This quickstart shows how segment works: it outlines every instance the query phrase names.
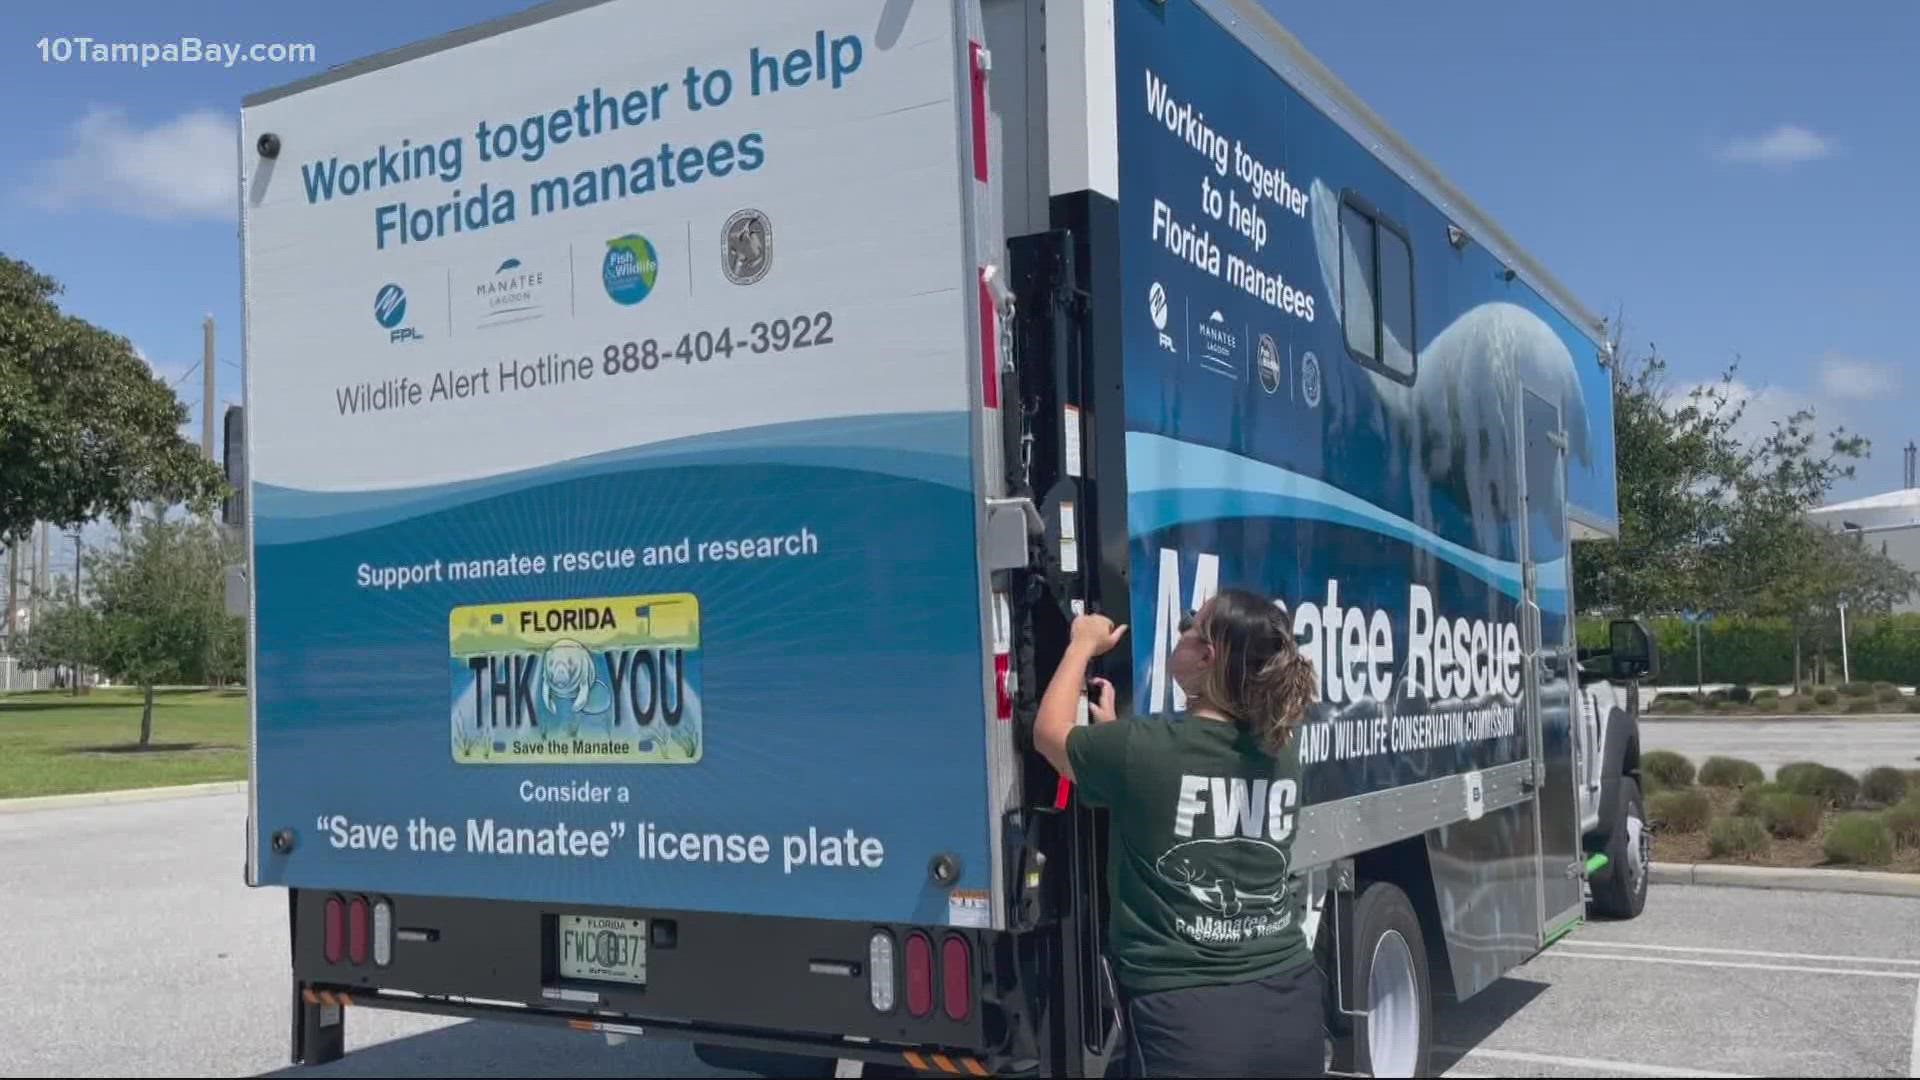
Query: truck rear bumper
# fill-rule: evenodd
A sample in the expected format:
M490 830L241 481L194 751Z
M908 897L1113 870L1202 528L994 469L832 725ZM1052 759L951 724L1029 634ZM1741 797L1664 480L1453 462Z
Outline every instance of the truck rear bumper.
M289 890L295 1029L356 1006L477 1019L503 1020L614 1035L676 1038L752 1050L851 1059L965 1076L1020 1070L1018 1044L1031 1044L1014 976L1012 937L988 931L461 899ZM556 943L560 915L648 920L644 985L561 978ZM328 901L351 904L356 899L389 905L393 938L383 966L371 947L357 950L328 945ZM910 934L926 934L933 954L932 996L914 1016L900 960ZM877 931L889 934L896 959L892 1009L875 1009L868 946ZM946 997L944 958L965 945L965 1001ZM295 1058L312 1060L303 1043L296 1031Z

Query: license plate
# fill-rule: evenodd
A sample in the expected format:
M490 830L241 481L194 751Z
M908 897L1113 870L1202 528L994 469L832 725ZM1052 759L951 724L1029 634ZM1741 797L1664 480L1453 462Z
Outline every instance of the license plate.
M465 606L453 609L449 619L452 757L458 764L689 764L701 760L703 747L699 603L693 595L677 593Z
M646 920L561 914L558 921L558 974L564 979L646 984Z

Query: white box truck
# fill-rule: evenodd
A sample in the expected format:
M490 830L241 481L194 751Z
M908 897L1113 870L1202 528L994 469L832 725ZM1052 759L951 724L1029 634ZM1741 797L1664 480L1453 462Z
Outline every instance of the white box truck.
M1099 609L1136 629L1104 672L1137 715L1181 707L1165 663L1179 615L1230 583L1282 597L1322 686L1303 744L1293 880L1329 984L1330 1049L1347 1069L1408 1076L1429 1067L1435 998L1471 996L1596 912L1632 917L1647 888L1632 681L1655 661L1637 622L1614 623L1610 649L1576 651L1569 549L1616 531L1610 369L1601 324L1249 0L561 1L264 92L243 102L240 144L246 391L230 454L249 559L233 594L250 615L253 747L247 881L289 895L292 1058L314 1064L342 1054L348 1005L691 1039L714 1061L744 1051L933 1073L1099 1075L1119 1046L1113 985L1106 967L1103 821L1031 750L1030 722L1075 610ZM1234 933L1233 890L1219 889L1218 933Z

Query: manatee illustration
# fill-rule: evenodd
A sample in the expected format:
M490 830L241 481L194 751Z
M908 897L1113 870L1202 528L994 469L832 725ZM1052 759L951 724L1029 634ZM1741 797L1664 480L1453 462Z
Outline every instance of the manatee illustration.
M594 715L605 712L612 702L605 682L598 679L592 653L581 643L569 639L558 641L548 648L542 659L540 675L542 700L549 712L558 712L562 701L567 702L573 712Z
M1390 472L1401 476L1426 475L1433 484L1412 483L1417 524L1432 524L1432 486L1450 492L1471 517L1477 541L1483 546L1495 540L1515 503L1516 445L1492 433L1518 430L1516 382L1559 406L1573 465L1592 464L1593 440L1576 361L1565 340L1542 317L1515 302L1491 301L1473 307L1421 341L1397 344L1418 347L1413 387L1356 364L1345 395L1328 394L1329 440L1351 430L1377 431L1388 439ZM1336 323L1341 319L1340 290L1342 258L1339 193L1317 178L1311 185L1312 229L1323 287ZM1359 393L1360 386L1371 386L1374 394Z
M1280 907L1287 894L1289 859L1282 849L1268 841L1249 838L1227 838L1189 841L1165 851L1156 862L1156 870L1167 882L1181 887L1199 903L1223 917L1232 918L1244 914L1265 912ZM1255 877L1241 881L1226 877L1220 864L1228 856L1252 864Z

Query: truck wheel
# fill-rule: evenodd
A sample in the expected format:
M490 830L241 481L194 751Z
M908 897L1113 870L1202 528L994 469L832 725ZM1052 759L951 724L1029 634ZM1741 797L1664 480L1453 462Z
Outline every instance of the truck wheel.
M1345 1071L1378 1077L1411 1077L1428 1075L1432 1042L1432 998L1426 946L1417 914L1403 890L1392 884L1380 881L1367 886L1352 908L1354 953L1352 968L1352 999L1364 1005L1367 1015L1364 1019L1355 1018L1345 1046L1338 1047L1335 1057Z
M1612 827L1605 852L1609 862L1592 880L1592 908L1596 914L1618 919L1631 919L1642 913L1647 893L1650 865L1650 837L1645 827L1645 814L1639 785L1633 777L1622 777L1618 782L1620 787L1618 816Z

